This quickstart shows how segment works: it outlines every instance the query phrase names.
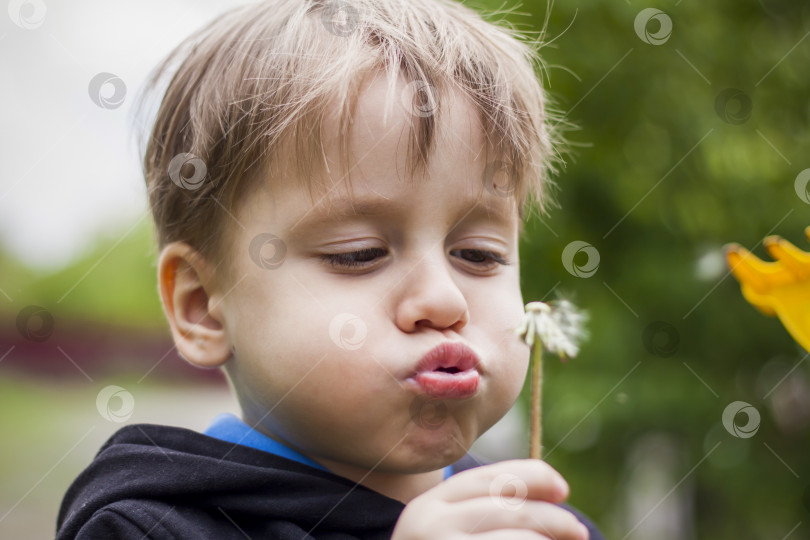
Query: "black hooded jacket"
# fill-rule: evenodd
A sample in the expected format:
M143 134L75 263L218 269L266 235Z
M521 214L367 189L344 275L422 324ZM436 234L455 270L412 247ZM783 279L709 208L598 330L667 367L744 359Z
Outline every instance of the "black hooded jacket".
M319 540L390 539L395 524L404 507L402 503L344 478L270 453L224 441L183 428L146 424L137 424L123 427L104 444L94 460L75 480L64 497L57 520L57 539L209 539L315 539ZM480 465L473 457L467 455L452 467L457 472ZM591 540L601 540L602 536L585 519L577 515L591 530Z

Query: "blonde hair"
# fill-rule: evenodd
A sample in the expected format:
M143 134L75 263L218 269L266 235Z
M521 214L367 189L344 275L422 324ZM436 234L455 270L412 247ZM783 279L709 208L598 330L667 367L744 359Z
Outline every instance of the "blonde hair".
M185 241L205 256L221 256L223 225L238 199L247 192L246 179L267 177L265 173L281 162L291 165L313 194L313 180L324 165L321 122L327 106L337 106L342 145L345 154L358 92L366 76L376 71L386 72L391 90L398 76L428 92L417 92L422 103L440 99L451 86L469 98L479 113L487 142L507 172L510 184L503 192L515 197L521 219L532 202L544 213L551 199L548 190L557 161L560 139L552 126L547 97L539 80L542 65L537 52L541 44L506 26L485 21L478 12L451 0L271 0L232 9L184 41L154 70L148 90L155 91L165 78L170 78L144 153L144 171L159 247L174 241ZM431 113L415 116L409 138L410 173L423 171L434 139L437 117ZM293 158L281 148L293 149Z

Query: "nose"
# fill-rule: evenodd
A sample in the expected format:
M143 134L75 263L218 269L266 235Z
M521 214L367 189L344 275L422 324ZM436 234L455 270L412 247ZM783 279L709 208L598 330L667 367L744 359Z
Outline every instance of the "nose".
M414 265L405 269L406 275L398 285L396 304L396 324L402 330L410 333L424 327L433 328L442 331L448 329L459 331L468 323L469 313L467 300L459 287L453 274L454 270L444 254L438 249L436 254L425 256Z

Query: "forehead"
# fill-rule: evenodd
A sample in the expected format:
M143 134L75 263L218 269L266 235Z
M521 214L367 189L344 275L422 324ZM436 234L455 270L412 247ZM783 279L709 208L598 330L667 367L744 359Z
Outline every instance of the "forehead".
M348 116L350 126L341 123L341 107L333 103L324 109L321 125L324 167L311 178L304 179L291 172L295 167L285 167L286 172L273 177L271 191L277 194L290 190L304 191L308 180L311 188L306 202L275 208L282 214L295 214L288 223L297 224L321 218L337 220L355 215L381 214L392 209L415 204L425 205L428 212L433 194L437 190L454 195L457 202L467 206L479 205L487 214L505 220L518 219L516 198L487 190L487 175L499 174L491 165L497 160L488 146L477 108L461 93L445 86L441 92L417 82L408 83L401 77L391 82L383 75L369 76L361 86L354 109ZM411 135L418 141L427 136L423 128L425 121L434 123L425 169L414 172L412 164L420 149ZM425 181L430 185L429 189L418 189Z
M390 80L381 75L368 77L361 87L348 131L341 128L339 111L335 108L328 109L323 121L324 152L329 168L328 181L323 183L315 203L319 206L336 206L345 201L355 185L395 178L403 189L412 188L422 182L447 182L462 177L466 182L452 182L460 197L484 199L493 192L487 188L487 176L493 173L492 163L499 163L487 142L478 110L465 95L447 85L434 87L419 81L406 82L402 77ZM508 209L514 198L495 194L495 200L486 204L491 209ZM424 155L424 168L413 167Z
M431 142L429 152L425 157L430 164L435 164L437 158L448 157L448 152L472 154L477 158L487 151L486 140L478 110L466 96L445 82L434 85L419 81L408 82L402 77L388 79L382 75L368 76L361 87L351 119L351 131L346 141L355 152L371 150L389 155L398 152L404 155L404 150L416 152L417 143ZM334 108L329 108L325 118L324 131L333 146L341 141L342 137L328 137L329 134L344 135L338 124L339 114Z

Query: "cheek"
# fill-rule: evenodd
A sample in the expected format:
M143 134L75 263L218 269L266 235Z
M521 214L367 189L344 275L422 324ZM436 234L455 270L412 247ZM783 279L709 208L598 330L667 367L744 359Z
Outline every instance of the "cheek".
M522 388L525 380L528 374L530 355L529 349L522 343L517 342L511 349L510 359L513 359L508 363L506 377L508 382L510 393L516 399Z
M334 305L327 300L322 303L306 303L313 299L305 292L299 292L300 287L293 286L272 295L260 290L249 291L234 298L234 305L240 308L233 320L231 335L244 382L253 388L253 393L271 401L284 394L294 385L300 390L312 393L313 397L335 392L334 381L338 380L355 388L372 375L364 370L363 364L378 329L366 323L369 317L365 312L345 303Z
M479 326L489 333L487 337L493 345L503 386L509 388L509 392L519 391L527 374L530 360L530 349L515 332L525 313L523 301L518 289L510 287L498 295L499 302L494 305L490 298L488 302L476 302L479 316L482 320ZM494 333L491 329L497 329Z
M306 370L301 358L312 356L311 349L319 340L310 336L319 334L318 321L312 321L312 314L318 315L320 310L306 306L288 290L279 289L272 291L268 288L250 286L238 292L234 291L228 299L227 332L246 383L251 384L252 380L262 380L263 385L278 386L286 377L295 376L297 371Z
M519 298L510 308L507 314L499 321L504 329L500 343L499 349L502 356L502 367L503 385L508 393L516 399L525 381L529 368L531 352L529 348L514 331L523 315L523 307Z

